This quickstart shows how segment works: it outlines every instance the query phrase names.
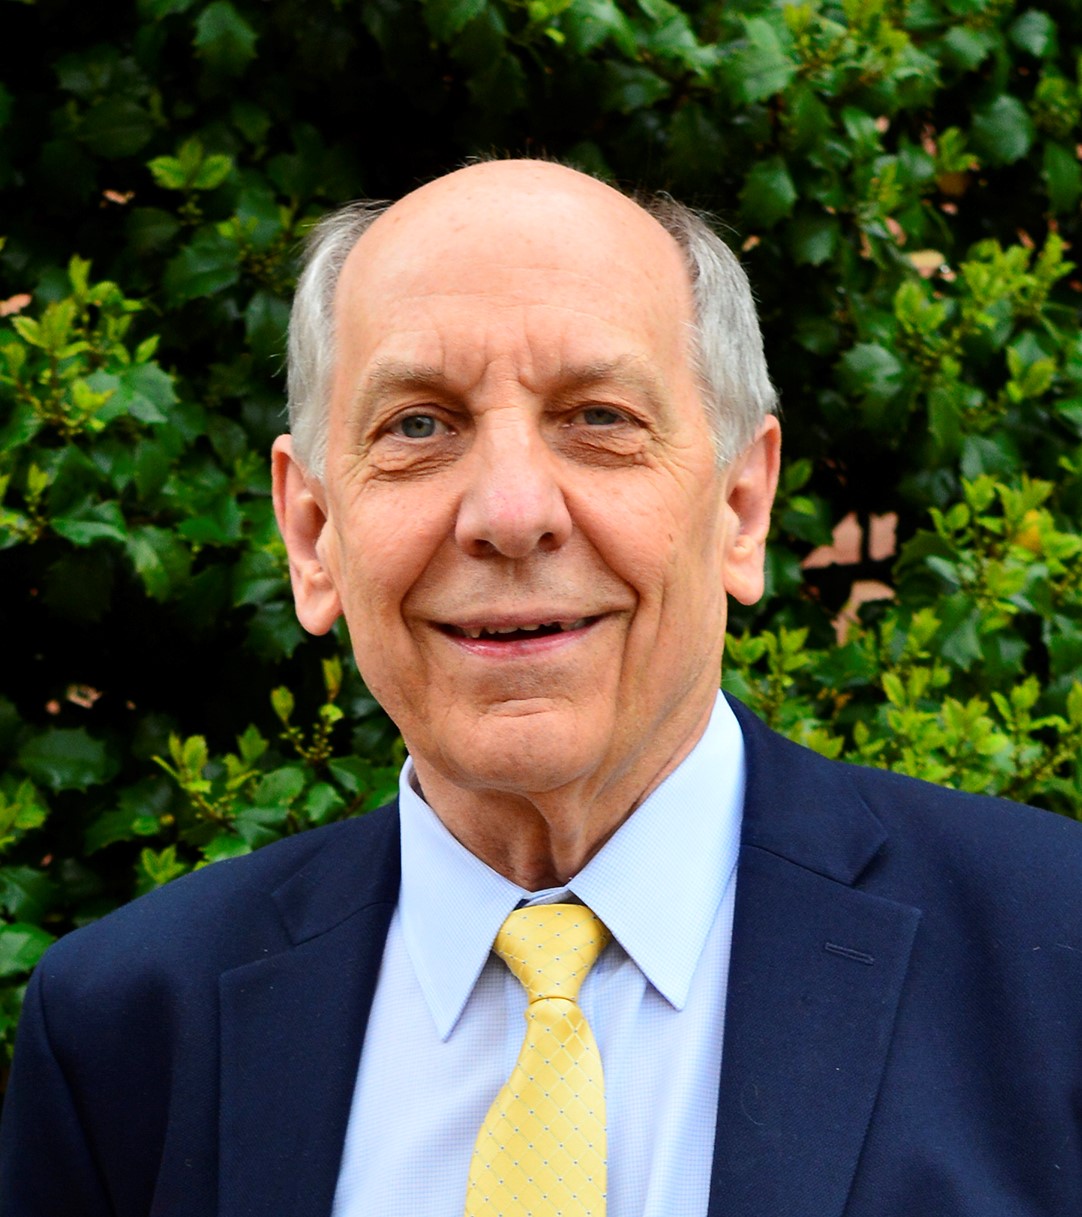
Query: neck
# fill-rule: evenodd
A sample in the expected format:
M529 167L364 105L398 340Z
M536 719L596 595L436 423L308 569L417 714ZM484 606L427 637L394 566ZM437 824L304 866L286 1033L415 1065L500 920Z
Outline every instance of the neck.
M552 790L542 791L466 786L452 779L417 755L412 758L425 800L460 843L488 866L528 892L564 885L576 876L644 800L682 762L700 738L710 717L708 711L691 736L669 754L662 766L629 766L602 782L595 775Z

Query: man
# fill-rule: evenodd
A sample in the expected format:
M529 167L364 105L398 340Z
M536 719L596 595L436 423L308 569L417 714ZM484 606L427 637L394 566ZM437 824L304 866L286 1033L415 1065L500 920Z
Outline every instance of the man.
M29 991L6 1118L1 1190L4 1216L181 1214L375 1217L571 1211L620 1217L988 1217L1082 1212L1082 844L1076 824L1051 816L826 761L780 739L716 694L728 596L757 599L780 444L747 285L725 250L679 207L643 208L598 182L557 165L515 161L475 165L425 186L380 215L353 209L323 228L298 294L291 339L291 434L274 445L275 497L301 623L318 634L345 615L363 678L397 723L410 751L397 807L203 870L62 941L42 962ZM523 985L495 953L521 909L553 900L559 917L597 916L606 945L575 995L559 997L578 1021L587 1072L602 1065L607 1178L600 1197L558 1208L544 1197L556 1171L540 1165L511 1209L483 1208L476 1163L522 1042ZM504 1171L506 1145L479 1170Z

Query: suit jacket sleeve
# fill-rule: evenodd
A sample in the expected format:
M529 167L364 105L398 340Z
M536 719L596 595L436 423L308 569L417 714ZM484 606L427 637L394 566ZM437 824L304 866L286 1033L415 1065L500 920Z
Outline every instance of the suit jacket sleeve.
M39 968L28 986L20 1027L17 1053L4 1112L4 1134L0 1144L0 1212L15 1217L70 1213L85 1217L112 1217L113 1213L72 1090L50 1042L44 994L44 970Z

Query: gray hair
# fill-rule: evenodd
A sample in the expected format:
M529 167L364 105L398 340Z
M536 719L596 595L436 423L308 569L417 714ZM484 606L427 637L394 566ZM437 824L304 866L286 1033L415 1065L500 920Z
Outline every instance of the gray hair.
M670 234L682 251L693 290L694 318L692 325L691 357L712 431L717 463L724 468L750 444L764 418L778 409L778 397L769 377L755 304L748 278L737 258L701 215L664 194L635 200Z
M328 415L335 358L334 300L340 275L349 254L365 231L392 205L388 201L356 201L324 217L309 231L304 252L304 267L295 292L289 324L287 389L290 428L298 458L310 473L322 480L326 460Z
M718 465L726 466L751 442L762 420L777 409L777 397L769 378L750 284L738 260L701 215L665 195L634 200L661 224L682 250L693 289L694 312L692 358L710 424ZM288 391L289 419L297 456L312 475L322 479L325 470L328 414L335 356L334 299L343 265L362 234L392 205L385 201L363 201L350 204L324 218L311 230L306 243L303 270L295 295L290 320L288 350Z

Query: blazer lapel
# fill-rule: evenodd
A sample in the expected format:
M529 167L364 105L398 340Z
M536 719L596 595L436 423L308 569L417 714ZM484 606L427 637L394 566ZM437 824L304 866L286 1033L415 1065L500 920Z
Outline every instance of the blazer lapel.
M709 1217L838 1217L843 1211L880 1084L920 910L866 893L854 886L886 841L882 826L839 769L778 738L736 703L747 746L748 779L737 893Z
M269 1213L301 1217L327 1217L331 1210L360 1051L399 883L398 824L396 815L370 825L362 820L339 837L273 894L294 947L224 973L220 979L221 1062L219 1217L265 1217Z

